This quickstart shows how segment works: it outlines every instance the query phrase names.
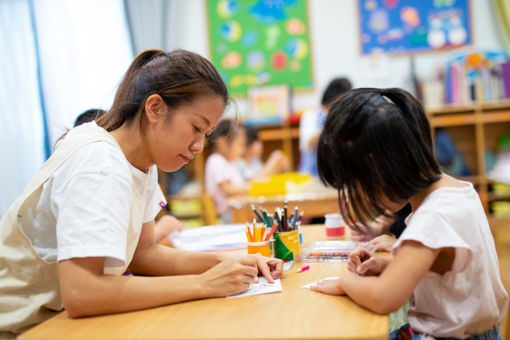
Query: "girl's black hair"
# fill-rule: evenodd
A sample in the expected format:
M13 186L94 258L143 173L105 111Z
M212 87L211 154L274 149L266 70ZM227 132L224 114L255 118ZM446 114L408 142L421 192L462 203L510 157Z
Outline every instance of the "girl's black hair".
M245 125L244 127L246 132L247 140L247 146L249 146L253 143L259 140L259 136L258 131L255 127L249 125Z
M338 190L341 213L349 224L354 226L357 221L366 226L378 216L384 213L385 209L381 203L381 194L386 195L391 201L398 202L406 200L428 187L440 178L440 168L434 156L429 122L421 105L412 95L402 89L392 88L388 89L358 88L347 92L335 100L330 107L323 131L318 141L318 166L319 176L322 182Z

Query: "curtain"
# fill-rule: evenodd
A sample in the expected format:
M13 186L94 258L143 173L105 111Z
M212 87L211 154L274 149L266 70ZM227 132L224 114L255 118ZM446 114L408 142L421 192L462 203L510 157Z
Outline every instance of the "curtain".
M124 4L123 0L47 0L43 1L29 0L0 0L0 127L0 142L3 147L0 165L0 217L6 211L50 153L57 138L73 125L75 118L82 112L90 108L108 109L111 105L116 88L133 57Z
M36 41L33 33L30 7L31 3L25 0L0 1L0 143L2 147L0 167L0 216L2 216L15 199L23 190L28 181L45 159L43 119L41 97L38 80L38 64L36 54Z
M495 10L498 15L499 20L505 42L507 52L510 54L510 0L495 0L494 2L495 6Z
M72 127L75 119L81 112L91 108L108 109L111 105L116 88L133 57L128 28L126 21L124 5L122 1L84 0L46 0L44 1L34 1L36 28L38 36L41 67L41 74L51 145L68 129Z
M169 0L124 0L127 20L130 30L132 40L131 42L133 46L135 55L147 49L160 49L167 50L167 45L166 43L168 30L167 27L168 23L167 14L171 5Z

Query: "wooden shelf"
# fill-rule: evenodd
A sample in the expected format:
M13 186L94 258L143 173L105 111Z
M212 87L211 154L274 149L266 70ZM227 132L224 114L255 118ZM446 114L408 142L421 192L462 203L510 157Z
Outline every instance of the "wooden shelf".
M461 105L446 105L440 108L432 108L426 111L430 121L433 135L436 128L445 128L451 136L473 172L474 176L460 178L472 182L476 187L483 205L488 213L489 211L489 202L500 200L510 200L510 195L506 196L496 196L489 191L489 186L492 182L487 178L487 174L485 166L485 150L490 149L495 152L498 136L507 129L510 129L510 100L485 103L477 103Z

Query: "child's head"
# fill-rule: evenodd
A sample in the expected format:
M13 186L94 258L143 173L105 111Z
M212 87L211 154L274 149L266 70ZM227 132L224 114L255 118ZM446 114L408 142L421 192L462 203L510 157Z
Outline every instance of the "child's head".
M245 126L247 140L246 145L246 149L245 156L247 159L252 158L261 158L263 154L263 144L258 135L258 131L255 127L251 126Z
M340 95L347 91L352 90L352 84L347 78L341 77L331 80L324 92L321 100L321 104L323 107L327 107Z
M365 225L388 209L394 211L404 206L410 197L422 191L438 180L441 172L438 164L434 156L429 123L426 115L420 103L406 91L399 89L382 89L362 88L349 91L331 104L326 122L318 144L318 170L322 182L339 190L339 201L348 201L351 209L340 209L350 224L357 220Z
M80 114L76 119L74 123L74 127L78 126L85 123L90 122L98 118L103 115L107 111L100 109L89 109Z
M224 119L219 122L214 131L207 139L212 151L223 155L227 160L232 161L237 159L243 156L246 150L247 137L246 134L245 126L235 121L228 119Z

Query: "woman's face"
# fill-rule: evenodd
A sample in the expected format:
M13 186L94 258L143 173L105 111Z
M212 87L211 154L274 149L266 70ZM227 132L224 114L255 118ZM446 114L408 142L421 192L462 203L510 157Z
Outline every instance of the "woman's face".
M181 105L172 111L167 110L167 116L154 124L150 124L146 132L149 148L149 153L152 160L160 169L166 172L172 172L177 170L192 160L195 153L199 153L203 151L206 136L212 132L223 113L225 107L225 103L221 97L212 95L205 95L195 99L192 103Z

